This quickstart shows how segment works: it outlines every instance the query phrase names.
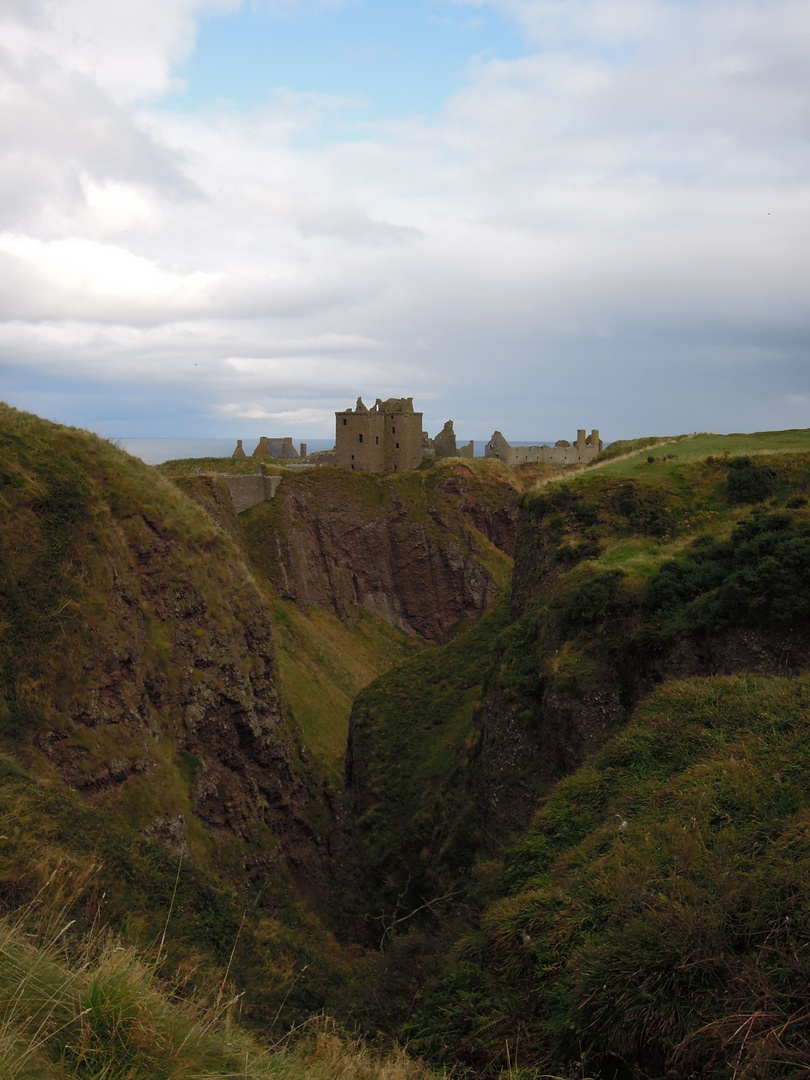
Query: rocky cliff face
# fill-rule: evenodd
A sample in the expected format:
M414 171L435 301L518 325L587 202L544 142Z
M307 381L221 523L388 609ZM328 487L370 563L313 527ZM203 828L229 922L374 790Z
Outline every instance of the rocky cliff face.
M351 840L336 799L316 781L278 703L270 623L260 593L236 544L188 499L146 467L97 439L4 410L0 419L0 471L3 520L0 529L0 735L37 771L55 773L89 798L105 804L172 849L202 854L214 845L237 861L231 870L245 879L289 874L308 901L322 901L336 872L352 876Z
M474 470L456 463L427 474L416 473L382 476L326 468L285 476L274 501L254 508L241 516L252 559L273 583L281 596L303 606L322 606L349 620L357 607L380 616L393 625L432 640L440 639L459 620L479 615L493 605L507 581L513 549L518 493L496 470Z

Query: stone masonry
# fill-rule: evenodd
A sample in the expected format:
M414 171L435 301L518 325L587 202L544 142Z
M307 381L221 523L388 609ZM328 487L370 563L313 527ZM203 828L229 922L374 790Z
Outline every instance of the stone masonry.
M565 465L589 462L596 458L603 448L602 442L599 438L599 432L595 428L587 438L585 429L579 429L576 441L573 445L565 440L559 440L554 447L544 446L524 446L512 447L499 431L495 431L485 449L485 456L499 459L512 466L526 462L537 462L561 465Z
M377 400L370 410L359 397L355 408L336 413L336 450L337 466L358 471L402 471L416 468L422 461L422 413L413 411L413 398Z
M240 513L261 502L267 501L273 498L282 478L277 475L249 474L245 475L218 474L220 479L224 482L229 491L235 512Z

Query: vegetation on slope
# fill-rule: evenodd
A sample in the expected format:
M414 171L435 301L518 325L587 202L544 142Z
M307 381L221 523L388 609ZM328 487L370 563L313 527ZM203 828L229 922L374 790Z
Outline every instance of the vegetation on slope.
M398 664L425 648L423 641L392 626L384 619L361 610L354 612L350 623L323 608L311 606L304 612L293 602L280 600L271 585L266 584L267 606L272 615L280 688L286 714L297 723L308 751L323 763L332 782L342 789L344 780L344 765L351 710L355 698L366 686Z
M358 1041L345 1038L323 1017L305 1025L294 1043L289 1034L257 1040L238 1025L241 1003L226 975L204 995L189 995L188 987L176 981L170 986L155 978L155 965L105 932L97 929L73 949L65 949L63 913L56 905L32 934L30 909L0 917L0 1074L6 1080L200 1080L353 1080L430 1080L432 1073L399 1050L375 1055Z
M613 442L609 445L594 465L587 467L587 472L595 471L609 475L632 477L647 473L657 478L677 473L684 464L698 463L710 456L726 461L731 457L766 454L805 453L810 449L810 428L771 432L717 434L703 433L659 439L653 438Z
M793 1077L810 1069L810 1036L806 992L810 969L810 845L809 680L740 677L667 684L647 701L630 724L573 776L560 783L520 842L507 853L498 887L500 897L485 913L478 931L461 942L446 975L411 1026L423 1045L454 1056L492 1076L505 1066L509 1044L527 1076L584 1064L586 1071L633 1066L627 1076Z
M517 829L544 785L569 772L603 741L657 678L664 677L671 650L683 634L700 640L732 626L754 625L759 631L807 623L801 573L807 574L809 516L802 494L810 484L810 463L805 455L785 455L666 464L666 483L590 472L525 494L517 542L511 623L501 613L487 618L442 649L401 666L356 698L350 764L353 797L366 839L377 905L390 911L395 902L411 908L458 885L487 847L484 835L497 814L494 802L507 801ZM752 511L747 501L762 494L762 477L776 512ZM489 791L493 769L508 775L513 790ZM522 783L525 796L514 805L514 789ZM449 865L459 870L454 880L445 870ZM633 473L635 461L623 463Z
M511 621L474 646L474 632L455 642L454 664L475 658L475 707L453 732L453 746L466 748L444 763L426 719L422 686L453 684L440 651L429 674L407 666L375 684L357 702L355 717L368 768L356 802L369 817L372 854L388 871L388 911L419 864L415 843L400 823L410 811L413 764L429 778L430 844L424 848L461 870L453 888L468 905L488 882L502 899L484 914L481 931L459 946L449 976L413 1015L408 1029L428 1049L492 1075L514 1066L517 1039L522 1076L573 1069L582 1050L588 1067L639 1076L686 1075L782 1076L805 1067L805 1024L797 991L806 970L793 982L780 972L790 951L809 945L804 922L768 967L781 898L794 889L793 905L806 904L805 868L780 891L781 854L772 867L776 890L767 896L767 870L749 882L761 851L740 833L723 832L723 846L710 832L729 821L694 814L704 832L687 831L671 807L692 774L722 775L730 760L752 760L773 734L757 774L739 803L761 846L764 809L754 802L758 791L775 802L767 817L773 837L802 829L806 682L708 679L678 686L673 676L754 671L798 673L807 668L810 464L807 435L793 434L786 453L773 453L773 436L743 440L741 457L721 454L727 437L700 441L701 457L626 458L525 495L517 542ZM484 841L508 789L491 780L507 771L511 785L524 785L524 801L511 796L509 821L517 830L544 788L580 767L572 778L559 784L527 838L498 870ZM625 784L623 799L607 797L600 761L626 760L626 739L635 746L649 727L648 774L632 763L611 768L611 784ZM678 871L678 848L667 854L665 839L724 854L714 875L702 863L689 881ZM523 869L524 852L542 848L558 817L567 823L552 860ZM723 925L693 939L687 902ZM659 967L647 971L637 953L644 941L654 965L662 933L672 940ZM721 728L726 762L707 756L712 744L693 735ZM459 841L454 821L465 798L472 829ZM398 770L384 755L390 737L407 767ZM629 730L626 718L663 681ZM800 779L788 791L778 760ZM682 738L684 752L698 755L673 771ZM751 920L738 933L732 925L749 908ZM779 1060L779 1025L785 1025L785 1057ZM635 840L632 860L623 846L629 832ZM683 913L681 934L668 927ZM399 847L408 855L396 869Z
M233 470L230 459L170 463L160 469L197 501L239 542L263 591L273 623L284 712L300 726L308 750L321 761L334 782L340 785L352 702L365 685L426 646L424 637L442 637L457 619L490 604L509 583L517 500L525 485L535 480L536 472L520 478L499 462L444 460L407 474L354 474L328 467L287 472L274 500L228 518L228 494L217 488L216 473ZM258 465L239 462L240 471L255 471Z
M306 887L345 924L353 918L351 897L335 899L327 848L338 854L336 871L352 881L356 866L335 793L313 777L299 747L295 727L282 715L274 682L272 638L266 606L238 548L206 514L154 471L102 440L2 407L0 419L0 744L5 755L0 772L0 904L7 909L29 902L54 870L83 885L71 903L72 935L80 935L100 912L129 946L155 940L175 893L172 964L206 970L231 960L231 973L246 990L245 1014L258 1023L299 1021L323 1007L349 979L348 959L303 902Z
M328 467L300 471L285 478L272 501L259 504L242 515L246 545L255 571L267 579L280 597L293 601L303 608L322 606L350 624L358 608L380 615L393 625L430 640L441 640L459 619L473 617L490 607L508 582L520 485L499 462L493 468L448 461L420 471L386 474L359 473Z
M43 895L62 912L62 926L68 925L64 943L72 948L99 924L115 932L123 946L149 950L167 933L156 972L166 978L184 977L192 987L200 988L221 980L221 971L228 965L232 981L245 993L239 1008L245 1020L262 1027L276 1023L282 1029L298 1024L338 999L353 978L351 955L342 950L297 897L293 885L281 873L247 890L219 877L190 858L172 855L161 845L75 793L37 781L6 757L0 759L0 905L6 913L30 907L36 929Z
M483 696L482 677L491 662L493 640L507 623L509 606L503 601L477 623L444 646L426 652L402 664L359 694L353 709L347 763L347 787L364 844L364 856L370 882L368 908L379 938L386 939L418 913L421 923L439 910L446 913L449 899L459 900L477 854L484 846L483 825L475 797L468 785L469 766L476 750L475 717Z
M28 904L21 922L0 927L0 1052L19 1074L136 1080L142 1076L308 1075L303 1059L265 1055L218 1016L234 982L243 1018L268 1030L296 1025L328 1002L392 1029L408 1016L408 1030L431 1053L494 1077L600 1070L604 1076L797 1077L808 1070L807 722L810 682L761 674L672 682L673 676L805 668L810 563L808 433L691 437L656 446L648 442L524 497L514 587L482 620L419 652L359 693L353 717L347 780L366 846L369 886L363 898L383 953L375 964L336 945L296 892L294 872L334 911L360 881L333 792L314 799L307 753L297 750L296 719L333 770L345 729L349 698L413 646L390 623L343 602L355 587L344 572L380 553L367 538L407 525L457 575L470 615L486 608L509 581L503 527L523 481L490 463L443 463L406 477L357 479L322 470L285 475L294 510L317 504L318 484L335 474L327 518L352 503L346 522L360 526L345 551L317 542L339 604L314 605L284 582L297 556L282 500L243 515L244 527L218 513L213 482L175 466L176 487L107 444L6 409L0 426L0 725L7 755L0 768L0 901L5 912ZM280 767L276 815L256 825L263 801L211 797L208 768L246 752L234 774L258 764L261 784ZM404 1061L349 1064L319 1043L318 1076L413 1068ZM344 871L343 894L310 877L314 849ZM111 925L121 946L82 949L88 930ZM278 635L286 719L276 702L270 634ZM180 491L206 485L220 528ZM256 727L273 723L272 752L253 761ZM43 891L59 890L57 923L36 914ZM206 736L192 745L186 736L209 703ZM468 928L446 965L441 950L462 924ZM238 730L239 745L216 744L217 732ZM491 858L504 838L512 842L501 864ZM186 713L193 683L203 710ZM136 942L152 958L144 966L130 946ZM432 620L437 639L451 626ZM169 971L183 984L166 991Z

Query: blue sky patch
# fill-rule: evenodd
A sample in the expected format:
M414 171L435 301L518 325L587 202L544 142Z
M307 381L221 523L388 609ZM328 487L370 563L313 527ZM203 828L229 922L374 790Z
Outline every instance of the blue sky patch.
M200 20L196 48L187 63L173 73L185 81L187 89L169 94L160 103L166 108L189 111L221 105L242 109L264 104L280 89L353 98L366 102L362 119L373 120L435 111L453 91L466 82L469 63L476 58L513 58L522 54L522 42L516 23L489 9L453 5L432 0L356 0L344 7L315 10L297 7L276 14L246 6L237 14L213 13Z

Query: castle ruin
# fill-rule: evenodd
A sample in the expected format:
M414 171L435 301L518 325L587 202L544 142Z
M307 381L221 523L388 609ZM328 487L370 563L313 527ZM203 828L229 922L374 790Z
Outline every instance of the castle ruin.
M333 463L344 469L376 472L413 470L418 467L424 458L474 458L474 441L458 447L452 420L446 421L442 430L432 439L422 428L423 413L414 411L412 398L389 398L383 402L379 397L369 409L358 396L355 408L336 412L336 434L334 451L321 451L311 457L310 464ZM559 439L554 446L511 446L499 431L494 432L485 449L485 457L497 459L513 467L522 463L535 462L563 466L588 463L594 460L604 448L596 428L587 437L585 429L579 429L574 444ZM251 457L301 461L307 455L306 443L300 444L300 458L290 437L276 439L262 436ZM242 440L238 440L233 458L246 458Z
M423 432L422 446L423 450L423 456L432 456L438 459L456 457L470 458L474 457L474 444L472 440L458 448L452 420L447 420L441 432L431 439L427 432Z
M576 441L573 445L565 440L558 440L554 446L511 446L499 431L495 431L485 449L485 457L498 459L511 466L527 462L536 462L560 465L566 465L589 462L595 459L604 447L595 428L587 438L585 429L579 429Z
M296 450L291 437L277 438L272 438L265 436L261 436L258 443L251 456L257 459L269 459L298 460L307 456L307 447L305 443L300 443L300 453ZM243 447L243 440L239 439L236 447L231 456L235 459L243 459L247 456Z
M413 411L413 398L378 400L369 409L359 397L355 408L336 413L336 451L338 467L359 471L403 471L416 468L422 462L422 413Z

